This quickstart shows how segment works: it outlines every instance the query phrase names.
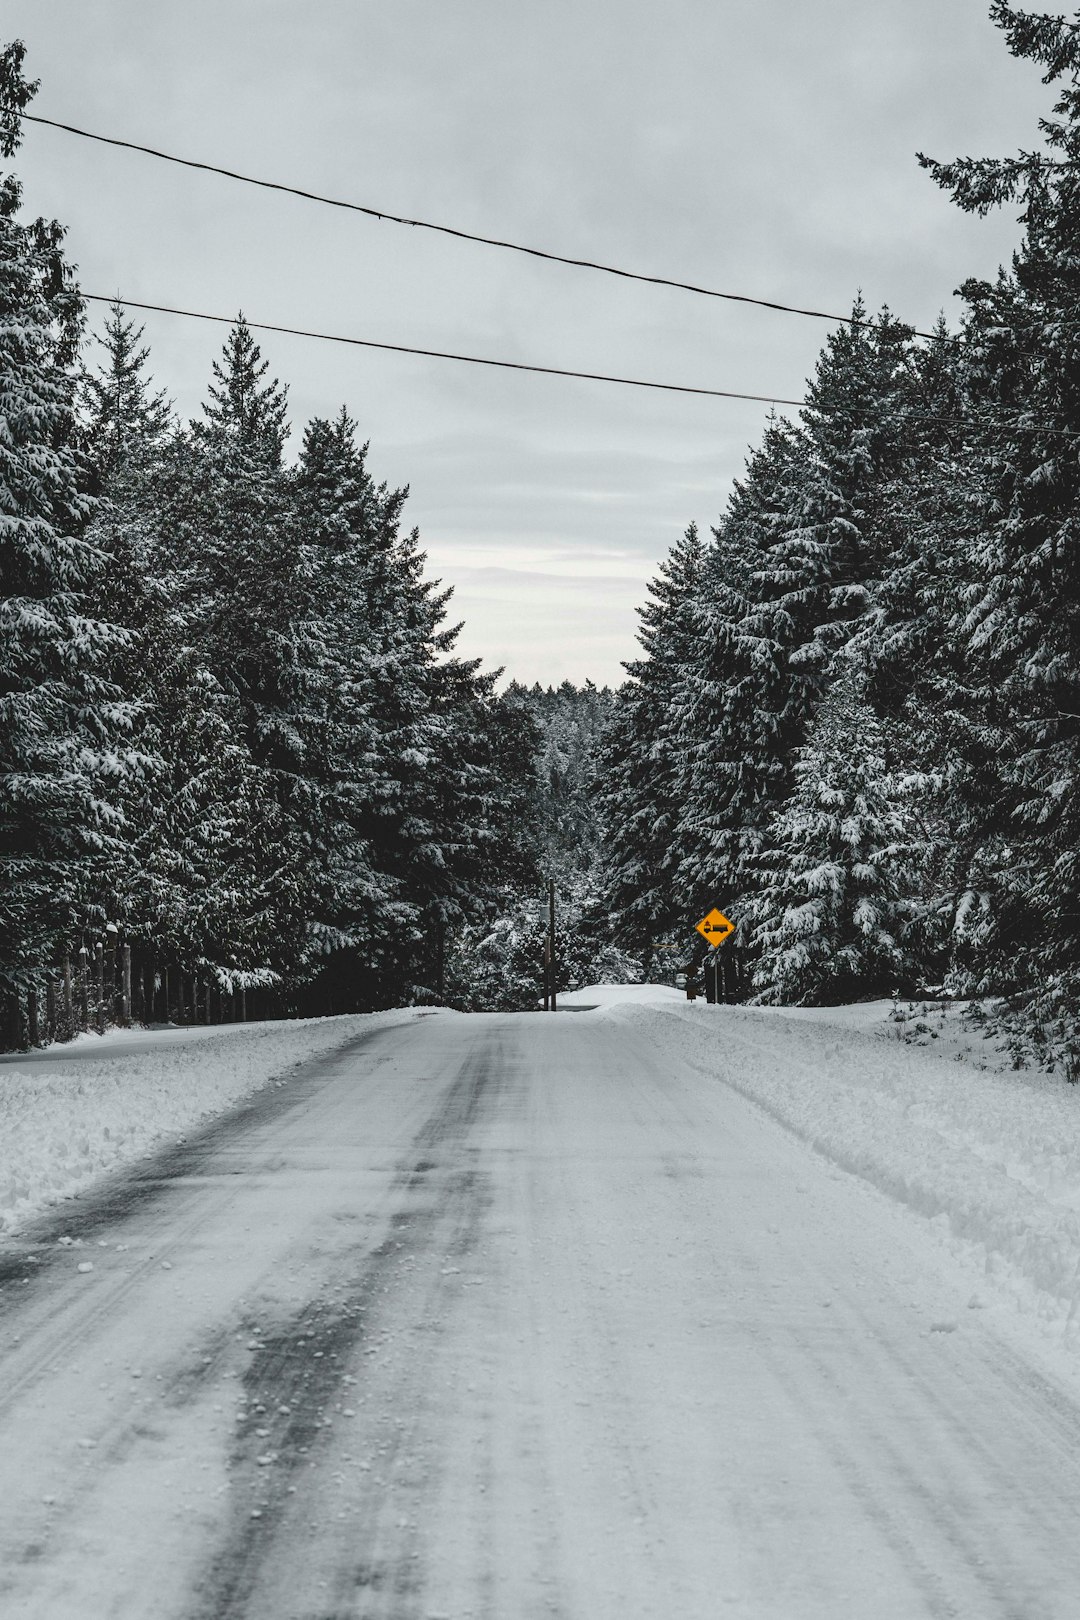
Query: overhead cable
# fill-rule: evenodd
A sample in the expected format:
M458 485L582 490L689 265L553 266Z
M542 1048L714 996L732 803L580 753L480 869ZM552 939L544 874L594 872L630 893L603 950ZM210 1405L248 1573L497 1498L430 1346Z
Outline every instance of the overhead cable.
M606 374L431 349L252 320L245 315L229 316L130 299L119 294L101 295L80 290L80 296L89 301L233 326L242 321L250 329L313 339L326 342L527 373L616 384L636 388L805 409L809 408L823 414L839 414L851 407L829 405L771 395L749 393ZM905 412L905 419L961 429L973 427L970 420L930 413ZM1080 436L1073 431L1034 424L1010 424L1014 430L1073 440Z
M542 260L610 275L626 280L679 290L710 298L868 329L876 325L875 320L837 314L738 293L721 291L685 281L628 270L597 261L567 255L424 220L404 216L282 183L259 178L217 165L180 156L139 143L94 132L44 116L6 106L3 110L29 121L111 146L134 151L180 166L221 176L250 185L360 214L382 221L423 229L466 241L515 252ZM911 329L914 336L932 341L941 341L942 334Z
M256 321L243 317L235 317L143 302L116 295L110 296L81 292L82 297L99 303L119 304L123 307L181 316L233 326L241 318L248 328L348 345L523 372L619 384L624 386L769 404L801 407L803 401L768 395L760 395L581 371L417 347Z

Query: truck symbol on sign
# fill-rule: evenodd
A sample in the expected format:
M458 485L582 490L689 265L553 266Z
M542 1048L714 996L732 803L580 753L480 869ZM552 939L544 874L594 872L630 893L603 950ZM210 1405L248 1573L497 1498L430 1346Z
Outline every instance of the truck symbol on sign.
M715 907L695 925L696 929L705 939L710 946L717 946L724 942L735 930L736 925Z

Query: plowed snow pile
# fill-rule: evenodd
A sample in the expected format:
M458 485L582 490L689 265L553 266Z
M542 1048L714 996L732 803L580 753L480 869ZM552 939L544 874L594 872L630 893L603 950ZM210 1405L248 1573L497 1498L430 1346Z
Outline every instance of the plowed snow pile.
M202 1029L121 1032L104 1037L84 1036L67 1046L55 1046L29 1058L0 1062L0 1234L9 1232L43 1207L72 1192L92 1178L146 1152L163 1139L184 1132L307 1059L329 1052L365 1029L412 1018L416 1012L395 1012Z
M992 1288L1010 1293L1019 1309L1040 1319L1049 1333L1080 1347L1080 1087L1033 1071L1005 1072L1006 1060L987 1043L962 1031L957 1015L927 1014L921 1035L910 1021L900 1030L888 1019L891 1003L807 1012L652 1001L625 996L619 1000L584 991L579 998L603 1003L591 1016L628 1023L673 1062L687 1062L744 1095L838 1166L866 1180L928 1219L951 1248L978 1262ZM926 1048L904 1044L901 1032L927 1041Z

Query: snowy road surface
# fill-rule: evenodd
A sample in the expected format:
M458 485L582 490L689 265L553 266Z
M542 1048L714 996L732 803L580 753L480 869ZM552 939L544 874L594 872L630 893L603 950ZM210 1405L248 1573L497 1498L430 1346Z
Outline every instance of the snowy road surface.
M0 1612L8 1620L396 1617L509 1620L715 1620L715 1616L897 1620L934 1616L1039 1620L1080 1614L1080 1411L1066 1383L1030 1356L994 1310L969 1310L970 1282L909 1210L832 1166L724 1082L722 1049L713 1077L601 1012L566 1017L439 1014L365 1031L203 1130L59 1209L0 1250ZM805 1031L790 1020L769 1028L797 1057Z

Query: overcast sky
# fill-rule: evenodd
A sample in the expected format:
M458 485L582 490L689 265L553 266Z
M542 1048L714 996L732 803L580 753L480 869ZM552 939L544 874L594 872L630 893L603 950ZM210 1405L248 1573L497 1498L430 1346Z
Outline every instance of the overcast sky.
M955 286L1008 258L1019 232L1011 213L984 222L962 215L917 167L914 153L996 155L1030 143L1051 96L1030 65L1010 58L982 0L312 0L6 0L3 31L28 43L28 72L43 82L33 110L99 131L376 207L735 292L844 311L857 290L919 326L956 311ZM265 334L262 351L291 392L295 444L308 417L346 406L357 419L377 478L411 486L410 512L436 574L454 586L462 649L522 680L617 682L634 649L635 609L658 562L689 521L714 523L768 407L492 371ZM63 221L84 289L382 340L783 397L799 397L828 328L819 322L623 282L313 205L29 126L17 162L28 208ZM223 332L213 327L153 314L144 318L155 373L185 417L197 413Z

